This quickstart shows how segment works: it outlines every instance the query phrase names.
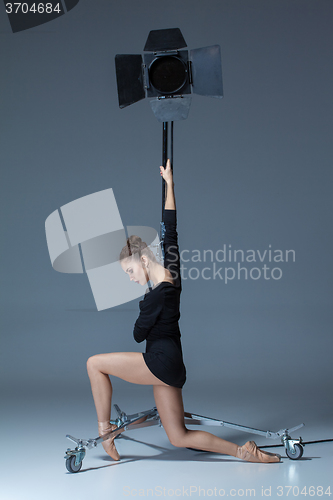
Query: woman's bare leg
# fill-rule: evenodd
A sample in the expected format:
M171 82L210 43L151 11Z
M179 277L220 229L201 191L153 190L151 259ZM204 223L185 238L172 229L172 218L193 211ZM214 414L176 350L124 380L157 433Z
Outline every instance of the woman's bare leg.
M87 362L87 369L90 381L98 419L98 431L100 436L104 435L117 429L116 424L110 424L112 391L112 386L108 375L113 375L129 382L143 385L162 384L167 386L151 373L144 360L142 353L120 353L101 354L90 357ZM118 433L113 433L110 438L103 441L103 447L109 456L118 461L120 457L114 443L114 439ZM139 423L145 421L146 416L136 422Z
M170 441L174 446L192 448L220 453L235 456L237 455L238 445L222 439L214 435L204 431L190 430L185 427L184 418L184 410L181 389L169 386L154 386L154 395L156 406L164 428Z
M110 420L111 410L112 386L108 375L113 375L126 381L137 384L144 385L152 385L157 384L169 387L154 376L145 363L142 353L132 352L118 352L116 353L100 354L90 357L87 362L87 369L90 380L92 392L97 414L98 421L101 422Z
M170 441L174 446L192 448L220 453L230 455L251 462L280 462L280 456L264 452L258 448L253 441L247 443L242 447L204 431L190 430L185 427L183 402L181 389L169 386L154 386L154 394L156 406L164 428Z
M99 424L105 429L110 420L112 391L112 386L108 375L113 375L132 383L144 385L153 385L155 401L162 423L171 443L175 446L193 448L235 456L244 460L261 462L279 461L278 456L263 452L257 448L254 442L248 442L242 447L204 431L189 430L185 427L183 402L181 389L170 386L161 381L151 373L144 361L142 353L110 353L93 356L87 360L87 369L90 380ZM119 456L114 446L113 439L103 442L104 448L111 457L118 461Z

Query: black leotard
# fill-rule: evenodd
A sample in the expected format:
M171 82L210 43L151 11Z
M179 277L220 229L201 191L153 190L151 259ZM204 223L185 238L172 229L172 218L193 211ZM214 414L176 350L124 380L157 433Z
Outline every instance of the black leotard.
M169 270L173 278L173 284L162 281L152 288L139 303L140 314L135 324L133 334L136 341L141 342L146 339L146 352L142 354L148 367L155 376L167 384L179 388L183 387L186 380L186 369L183 362L182 350L180 338L181 336L178 323L180 316L180 295L182 288L180 270L180 260L178 242L176 210L164 209L165 232L164 243L164 267Z

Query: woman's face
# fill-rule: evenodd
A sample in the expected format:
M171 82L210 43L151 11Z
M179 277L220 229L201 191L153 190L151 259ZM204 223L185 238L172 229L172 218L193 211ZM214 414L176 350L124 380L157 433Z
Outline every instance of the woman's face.
M142 263L140 261L130 258L126 258L128 259L123 259L121 262L121 266L125 273L129 275L131 281L133 281L143 286L147 283L146 277L144 271Z

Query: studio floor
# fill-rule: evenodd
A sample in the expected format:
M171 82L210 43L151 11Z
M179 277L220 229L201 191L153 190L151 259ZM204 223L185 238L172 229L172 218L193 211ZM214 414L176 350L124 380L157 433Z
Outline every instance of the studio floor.
M333 467L333 442L328 442L305 445L303 457L296 461L288 459L283 447L265 448L283 455L279 464L263 464L247 463L228 456L177 448L170 444L163 428L156 426L126 432L115 442L122 459L115 463L105 454L101 445L87 452L80 472L72 474L66 470L64 455L71 442L65 438L67 433L81 438L97 437L94 407L88 390L65 395L58 389L41 390L33 395L7 396L3 412L1 497L5 500L35 500L104 499L134 497L146 498L258 497L282 498L287 497L318 497L329 498L333 491L332 473ZM330 408L323 395L308 387L307 398L275 391L261 391L254 398L247 390L242 394L218 390L214 397L207 391L201 390L200 403L196 396L197 386L189 386L184 392L185 410L223 420L271 431L305 422L305 426L291 436L297 438L301 435L304 441L331 439L333 435ZM133 386L120 380L115 390L113 402L118 404L122 410L129 414L155 407L151 387ZM277 445L276 441L221 427L200 428L240 444L254 438L259 446Z

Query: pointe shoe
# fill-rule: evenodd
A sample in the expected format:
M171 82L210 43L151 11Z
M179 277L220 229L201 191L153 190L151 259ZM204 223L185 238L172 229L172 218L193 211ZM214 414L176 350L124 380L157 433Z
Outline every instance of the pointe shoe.
M246 461L260 463L275 463L280 462L281 456L277 454L273 454L259 449L254 441L249 441L242 446L243 447L238 447L236 457Z
M118 452L114 443L115 436L113 434L110 438L102 442L103 447L106 452L113 460L117 461L121 460ZM104 422L98 422L98 428L99 436L101 436L105 434L109 431L115 430L118 426L116 424L112 424L108 421Z

